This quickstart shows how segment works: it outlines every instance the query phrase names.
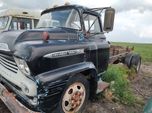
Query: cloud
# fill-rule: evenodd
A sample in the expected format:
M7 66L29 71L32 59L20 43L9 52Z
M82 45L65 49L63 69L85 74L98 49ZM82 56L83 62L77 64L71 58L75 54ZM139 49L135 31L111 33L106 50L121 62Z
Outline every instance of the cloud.
M116 8L117 12L126 11L134 9L138 10L142 12L144 12L146 10L152 10L152 1L148 0L122 0L124 1L120 0L116 0L118 1L116 2L112 5Z
M75 3L78 4L83 5L89 7L104 7L111 6L114 2L111 1L113 0L76 0ZM74 1L75 0L73 0L73 1Z
M152 39L152 25L148 26L144 26L139 34L139 37L143 38L146 37Z
M3 2L0 2L0 7L2 7L3 6Z
M49 5L49 0L44 0L46 1L42 0L32 0L28 1L22 0L0 0L0 4L1 3L5 5L1 8L17 8L15 7L20 8L35 9L46 9Z
M145 13L139 13L141 12L137 9L134 9L130 10L117 13L115 18L115 22L114 31L107 35L109 38L109 40L114 41L131 42L137 42L152 43L152 31L151 33L152 27L152 21L151 23L152 17L152 11L149 10L144 12Z

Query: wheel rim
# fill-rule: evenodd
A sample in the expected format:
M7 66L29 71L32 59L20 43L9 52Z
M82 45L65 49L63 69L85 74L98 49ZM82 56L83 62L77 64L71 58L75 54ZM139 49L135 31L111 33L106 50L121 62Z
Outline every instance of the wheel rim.
M75 113L79 111L83 104L85 100L86 95L86 91L85 87L82 83L76 82L78 83L75 83L69 86L65 93L63 97L62 104L63 111L66 113Z

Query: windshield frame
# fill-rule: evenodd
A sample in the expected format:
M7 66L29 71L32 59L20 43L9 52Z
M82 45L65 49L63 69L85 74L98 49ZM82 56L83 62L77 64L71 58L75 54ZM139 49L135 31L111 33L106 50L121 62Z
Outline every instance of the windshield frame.
M68 7L57 7L49 9L42 11L41 16L45 14L46 14L56 11L70 10L72 10L73 9L77 11L79 18L80 25L80 29L76 29L71 27L72 28L68 27L64 27L67 28L75 30L82 31L83 29L83 24L80 10L78 8L74 7L70 7L66 6ZM62 27L64 26L60 26L58 27ZM38 28L39 30L39 27L35 27ZM40 21L40 20L39 19L39 21ZM37 25L38 25L38 24L37 23ZM41 27L40 26L40 28L41 28ZM44 26L44 28L45 28L45 27Z
M97 32L97 33L103 33L103 29L102 29L102 20L100 19L101 15L99 15L98 13L95 13L91 11L85 11L82 13L82 20L83 20L84 28L85 31L88 32L88 31L86 31L86 28L85 28L84 18L83 18L83 14L88 14L88 15L91 15L97 17L97 20L96 21L98 20L99 26L100 27L100 32ZM95 34L95 33L92 33L92 34ZM89 30L90 31L90 30Z
M6 23L4 27L2 29L0 26L0 30L5 30L6 29L9 22L9 18L11 17L8 16L1 16L0 18L8 17L7 18Z

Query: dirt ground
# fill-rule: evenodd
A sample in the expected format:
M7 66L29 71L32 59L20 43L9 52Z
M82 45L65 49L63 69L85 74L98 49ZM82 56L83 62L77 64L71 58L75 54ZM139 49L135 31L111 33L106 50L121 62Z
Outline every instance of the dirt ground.
M101 99L94 102L89 102L86 107L83 113L142 113L143 111L143 107L147 101L151 96L152 98L152 63L146 63L142 65L140 73L131 81L131 86L134 92L134 93L138 99L138 103L137 104L133 106L129 106L123 105L119 103L113 102L111 102L105 99ZM0 113L10 113L6 106L4 105L2 101L0 101Z

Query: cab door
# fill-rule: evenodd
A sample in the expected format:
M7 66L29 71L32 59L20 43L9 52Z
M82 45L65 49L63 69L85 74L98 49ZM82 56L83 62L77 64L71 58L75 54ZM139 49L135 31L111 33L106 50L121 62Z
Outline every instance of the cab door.
M101 22L98 14L95 14L90 12L86 12L84 13L83 14L83 19L84 23L85 31L86 40L88 41L90 54L90 59L94 64L96 67L98 71L98 73L102 73L103 72L107 69L109 57L109 45L105 38L105 37L102 31Z

